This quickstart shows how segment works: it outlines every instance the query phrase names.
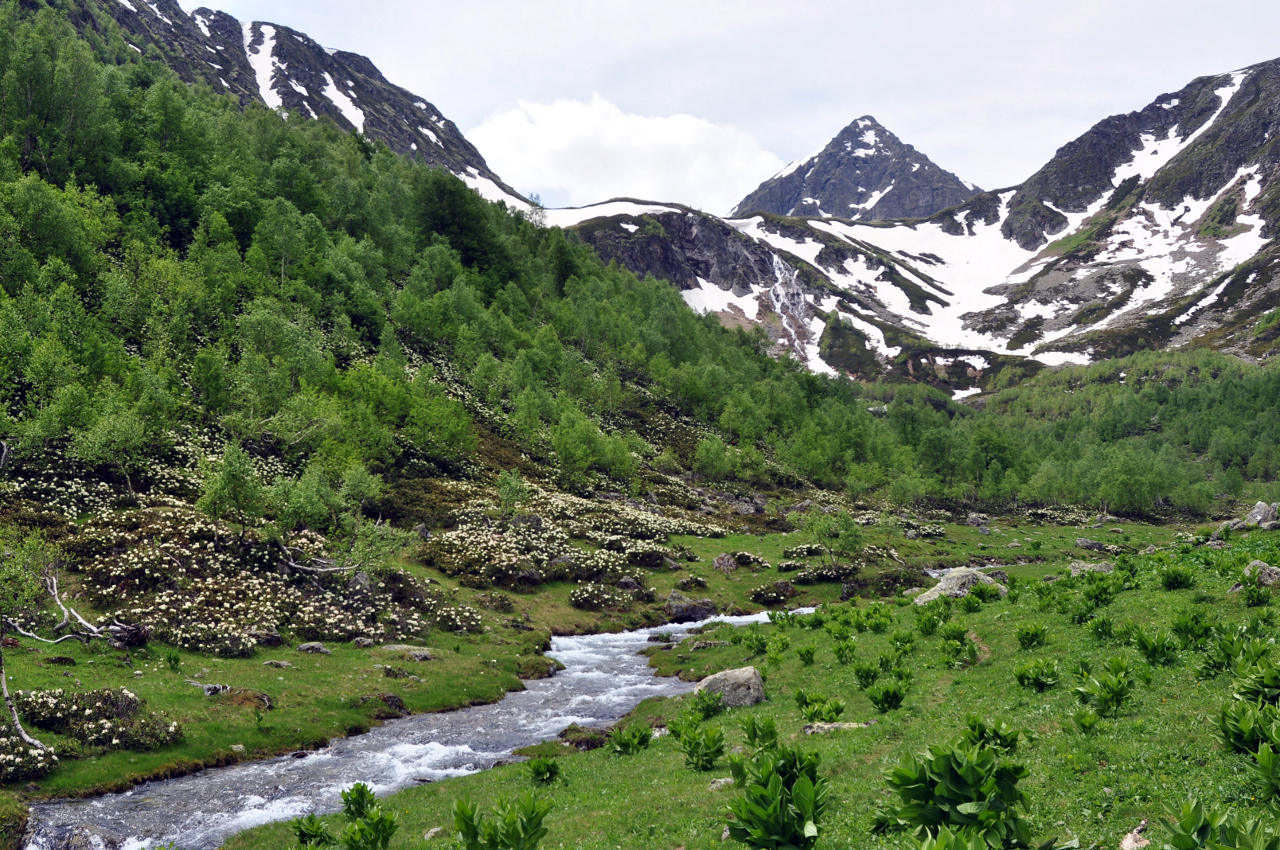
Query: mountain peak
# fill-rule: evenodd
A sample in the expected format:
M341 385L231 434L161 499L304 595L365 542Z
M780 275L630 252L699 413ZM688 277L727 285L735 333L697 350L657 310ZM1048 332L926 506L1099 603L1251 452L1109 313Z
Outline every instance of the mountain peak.
M824 216L860 220L926 217L969 199L979 190L936 165L929 158L901 140L869 114L853 120L816 154L794 163L764 183L737 205L732 214L740 217L757 211L786 215Z

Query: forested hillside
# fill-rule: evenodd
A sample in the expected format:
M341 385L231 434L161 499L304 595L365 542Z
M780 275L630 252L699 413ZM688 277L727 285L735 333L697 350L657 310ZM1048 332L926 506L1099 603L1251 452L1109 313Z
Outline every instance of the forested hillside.
M1016 388L975 413L919 386L868 386L818 377L762 355L764 340L696 317L669 286L606 267L564 234L486 203L451 176L413 164L323 121L300 121L180 83L169 71L108 41L95 52L52 10L31 18L11 4L3 14L0 97L0 226L3 230L0 378L8 411L2 426L17 469L73 459L135 491L153 486L148 464L169 456L188 428L280 462L266 513L327 531L342 481L359 470L389 477L474 474L476 456L502 466L485 445L544 461L562 485L581 486L599 474L642 491L646 474L684 470L759 487L808 481L865 496L1068 502L1128 511L1213 508L1215 497L1274 474L1276 373L1209 354L1153 357L1049 375Z

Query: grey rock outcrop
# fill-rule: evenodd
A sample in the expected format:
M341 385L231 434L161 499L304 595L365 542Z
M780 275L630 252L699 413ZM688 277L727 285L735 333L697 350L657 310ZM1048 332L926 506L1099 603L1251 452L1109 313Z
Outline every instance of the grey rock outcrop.
M751 666L719 672L704 679L695 688L695 693L708 692L721 694L724 707L731 708L743 707L757 704L765 699L763 680L758 670Z
M678 623L702 620L714 616L717 612L714 602L709 599L693 599L682 594L673 589L664 604L664 609L669 621Z
M972 587L978 584L987 584L995 587L1003 597L1007 592L1007 588L986 574L970 567L958 567L947 572L935 586L923 592L914 599L915 605L924 605L942 596L958 598L968 595Z

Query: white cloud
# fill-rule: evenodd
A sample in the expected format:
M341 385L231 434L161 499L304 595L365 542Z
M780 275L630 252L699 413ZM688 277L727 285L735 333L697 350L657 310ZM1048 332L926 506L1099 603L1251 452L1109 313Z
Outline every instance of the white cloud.
M557 100L551 103L518 102L515 107L494 113L466 134L498 174L522 192L537 192L547 206L578 206L620 196L684 203L713 213L723 213L784 164L776 155L761 148L752 136L735 128L688 115L646 116L628 113L596 94L589 101Z

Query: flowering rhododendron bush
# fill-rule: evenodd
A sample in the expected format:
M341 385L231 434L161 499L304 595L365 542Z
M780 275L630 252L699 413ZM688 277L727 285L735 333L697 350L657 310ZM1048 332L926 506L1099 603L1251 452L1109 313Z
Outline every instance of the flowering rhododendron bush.
M255 531L241 533L186 508L126 512L90 521L68 546L92 601L104 612L103 621L116 618L147 626L154 638L185 649L227 656L249 655L260 642L277 641L283 629L305 640L348 640L359 636L388 641L413 639L432 627L455 631L480 630L479 614L469 607L450 604L445 594L404 573L354 564L350 570L317 573L306 568L325 556L325 539L308 532L292 536L288 547L261 539Z
M51 772L58 765L58 758L52 749L43 749L27 744L13 730L0 725L0 783L8 783L39 778Z
M179 723L161 714L147 710L144 701L127 689L120 687L76 693L62 689L18 691L13 696L23 720L43 730L69 736L86 747L106 749L150 750L178 741L183 733Z

